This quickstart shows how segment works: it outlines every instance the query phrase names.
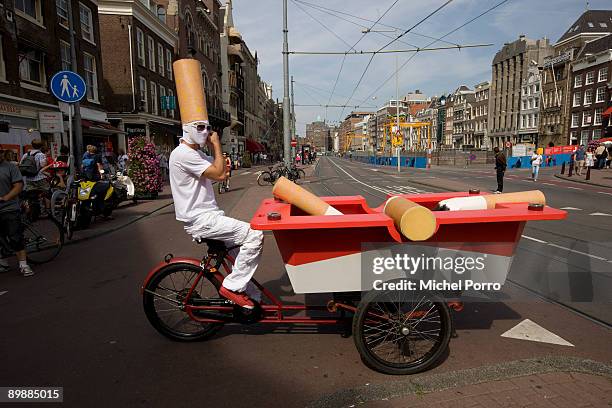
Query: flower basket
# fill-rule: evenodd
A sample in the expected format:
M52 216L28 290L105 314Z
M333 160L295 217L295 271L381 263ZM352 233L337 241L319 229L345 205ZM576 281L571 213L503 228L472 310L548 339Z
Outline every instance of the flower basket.
M142 199L152 199L157 198L158 191L161 191L163 184L159 161L154 144L146 140L144 136L138 136L130 139L128 148L129 166L128 174L135 186L135 197Z

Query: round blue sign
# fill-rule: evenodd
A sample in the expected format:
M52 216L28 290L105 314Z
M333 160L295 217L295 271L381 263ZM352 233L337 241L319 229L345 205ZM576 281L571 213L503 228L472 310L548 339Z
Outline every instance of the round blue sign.
M71 71L60 71L53 76L50 83L50 89L54 96L60 100L67 103L72 103L80 101L86 94L86 84L82 77Z

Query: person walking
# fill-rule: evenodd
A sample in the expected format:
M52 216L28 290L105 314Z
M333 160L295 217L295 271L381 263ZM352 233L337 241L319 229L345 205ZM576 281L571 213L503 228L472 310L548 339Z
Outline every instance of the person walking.
M538 177L540 167L543 161L542 155L541 155L535 150L532 155L531 159L532 173L532 179L535 183L536 182Z
M582 175L582 169L584 168L585 164L585 154L584 145L580 145L578 149L576 150L575 155L575 171L576 175Z
M503 179L505 171L507 166L507 162L505 154L497 147L494 148L495 158L495 165L497 180L497 189L493 191L496 194L501 194L503 191Z
M594 166L595 162L594 157L594 153L592 148L588 148L588 149L585 155L585 167L587 168L591 168Z
M600 144L595 150L595 157L597 161L595 165L595 169L600 169L604 168L607 156L607 151L604 144Z
M129 159L128 156L123 149L119 149L117 158L118 168L122 175L127 170L128 162Z

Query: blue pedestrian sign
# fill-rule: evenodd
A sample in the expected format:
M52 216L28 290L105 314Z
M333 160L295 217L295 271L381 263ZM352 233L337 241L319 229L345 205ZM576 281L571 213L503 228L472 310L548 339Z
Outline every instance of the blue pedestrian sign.
M52 77L50 85L51 90L54 96L60 100L67 103L74 103L80 101L86 94L86 84L82 77L71 71L59 71Z

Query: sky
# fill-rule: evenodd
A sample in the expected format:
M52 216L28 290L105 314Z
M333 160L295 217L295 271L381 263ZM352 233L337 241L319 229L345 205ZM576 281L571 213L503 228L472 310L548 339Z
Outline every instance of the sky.
M388 46L387 50L403 50L418 47L445 47L454 44L494 44L489 47L421 52L416 55L406 53L376 54L366 71L371 55L349 55L343 60L343 55L289 55L289 69L294 78L295 105L352 105L348 108L314 107L296 106L297 135L305 135L305 125L319 118L332 122L341 122L356 104L363 107L356 110L374 110L396 96L396 64L401 67L397 77L400 98L409 92L418 89L428 96L439 95L451 92L461 85L466 85L473 89L474 85L491 79L491 60L504 43L515 41L521 33L532 39L547 37L553 44L587 8L586 0L509 0L489 13L444 38L448 43L434 41L504 0L453 0L430 17L425 18L449 0L288 0L289 51L346 52L353 46L356 51L376 51L408 29L414 28L399 40ZM258 72L262 80L272 84L274 99L283 100L282 32L282 0L233 0L234 23L253 54L257 52L260 61ZM588 9L612 9L609 0L589 0ZM368 27L384 32L361 33Z

